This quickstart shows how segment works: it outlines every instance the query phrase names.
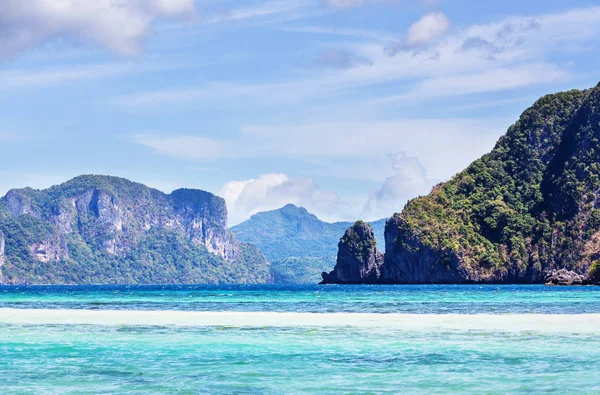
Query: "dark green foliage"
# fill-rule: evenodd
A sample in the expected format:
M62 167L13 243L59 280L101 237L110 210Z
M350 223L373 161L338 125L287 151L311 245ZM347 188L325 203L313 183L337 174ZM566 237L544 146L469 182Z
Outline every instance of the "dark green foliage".
M464 268L484 279L508 278L535 281L540 271L554 267L566 267L582 271L600 251L600 242L596 246L591 238L600 230L600 215L598 211L597 192L600 188L600 118L599 114L600 88L585 91L572 91L545 96L524 112L520 118L497 143L493 151L479 159L449 181L436 187L430 195L410 201L400 216L400 226L405 234L418 235L420 242L443 255L450 254L459 258Z
M592 262L588 271L588 277L592 282L596 283L600 283L600 260L596 260Z
M257 246L267 257L271 263L274 281L278 283L316 283L320 281L322 272L330 272L335 265L337 254L337 246L341 236L352 223L348 222L327 223L320 220L305 209L290 204L280 209L256 214L246 221L232 228L232 232L241 240ZM385 225L385 219L371 223L377 239L383 247L383 233Z
M1 219L3 219L0 229L4 234L5 238L5 255L11 258L12 262L30 262L32 255L30 250L31 240L40 240L46 238L51 232L50 226L41 220L29 216L25 216L19 219L10 218L7 216Z

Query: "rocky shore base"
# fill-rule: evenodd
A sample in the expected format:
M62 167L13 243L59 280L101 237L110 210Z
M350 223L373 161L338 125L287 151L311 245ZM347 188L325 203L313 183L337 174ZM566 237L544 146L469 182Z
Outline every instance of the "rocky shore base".
M591 285L594 283L587 277L566 269L560 269L558 270L552 270L545 278L545 284L549 286L560 286L583 285Z

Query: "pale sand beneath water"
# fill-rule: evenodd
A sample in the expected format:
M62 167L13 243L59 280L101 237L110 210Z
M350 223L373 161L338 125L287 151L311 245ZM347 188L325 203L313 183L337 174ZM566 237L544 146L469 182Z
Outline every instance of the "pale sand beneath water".
M409 331L435 331L444 330L525 332L593 334L600 334L600 314L551 315L547 314L512 314L500 315L482 314L472 315L450 314L408 314L328 313L247 312L148 311L134 310L96 310L18 309L1 308L0 313L0 324L45 325L168 325L183 326L274 327L344 327L385 328Z

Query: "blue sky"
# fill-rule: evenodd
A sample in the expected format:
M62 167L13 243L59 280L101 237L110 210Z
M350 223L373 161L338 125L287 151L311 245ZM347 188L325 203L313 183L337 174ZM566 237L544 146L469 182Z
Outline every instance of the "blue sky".
M566 1L338 0L225 1L207 0L0 0L0 194L17 187L44 188L84 173L124 176L168 192L179 187L199 188L219 194L227 199L232 225L255 213L295 202L329 221L382 218L402 209L407 199L427 193L431 186L452 176L491 148L520 113L544 93L592 87L600 81L600 8L595 1Z

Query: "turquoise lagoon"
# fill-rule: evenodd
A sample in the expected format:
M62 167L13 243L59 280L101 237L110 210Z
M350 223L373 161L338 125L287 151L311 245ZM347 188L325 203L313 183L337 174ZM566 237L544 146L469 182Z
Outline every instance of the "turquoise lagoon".
M600 393L600 287L555 288L536 285L436 285L418 286L401 285L395 286L94 286L0 287L0 379L3 393L30 394L165 393L208 394L361 393L462 393L485 394L525 393Z

